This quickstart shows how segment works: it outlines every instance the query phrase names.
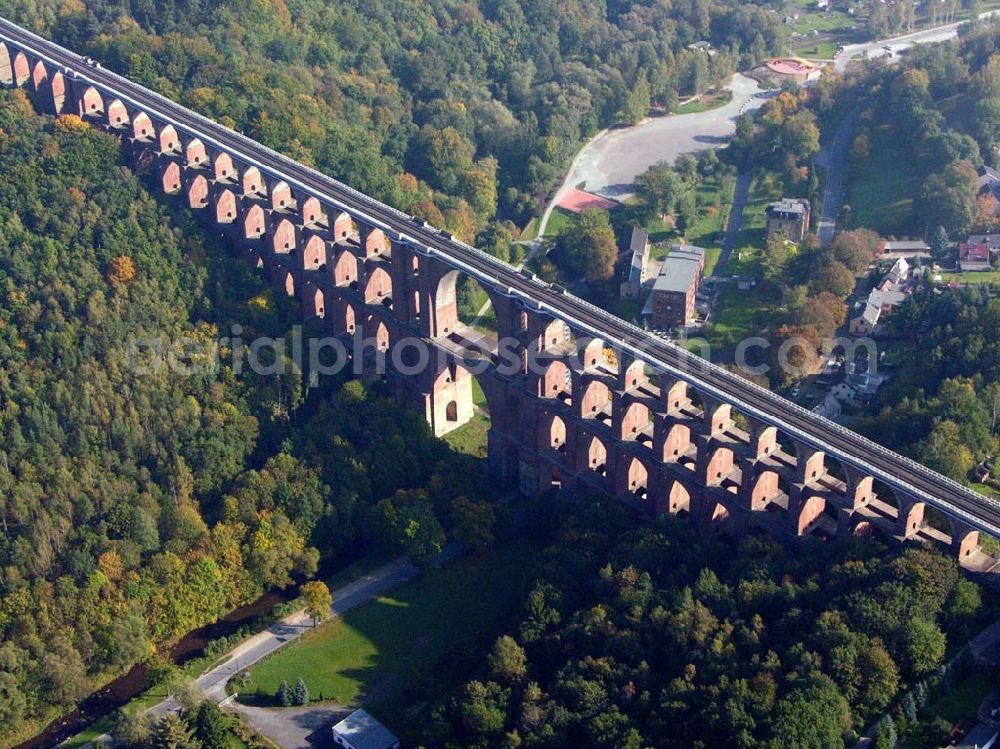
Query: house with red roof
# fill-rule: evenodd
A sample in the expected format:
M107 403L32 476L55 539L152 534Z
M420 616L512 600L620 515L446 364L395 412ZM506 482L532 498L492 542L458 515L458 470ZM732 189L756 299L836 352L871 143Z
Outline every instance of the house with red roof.
M959 246L959 267L961 271L987 271L991 270L990 259L990 251L989 244L983 242L973 244L969 243L961 243Z

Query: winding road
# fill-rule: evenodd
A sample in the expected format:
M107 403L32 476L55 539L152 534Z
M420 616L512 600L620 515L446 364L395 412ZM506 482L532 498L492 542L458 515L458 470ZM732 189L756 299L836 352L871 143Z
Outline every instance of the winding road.
M239 644L222 661L205 672L195 680L195 686L207 698L219 704L227 699L226 685L231 678L272 653L284 645L300 637L312 628L312 622L303 609L292 614ZM287 713L286 719L275 715L283 712L232 704L232 708L244 714L256 729L280 739L284 749L309 745L297 743L297 739L313 734L319 721L327 726L338 710L335 706L321 705ZM400 557L364 575L332 592L331 616L338 616L414 578L420 571L407 557ZM147 715L154 718L179 709L180 705L175 697L170 697L148 710ZM109 745L112 738L105 734L93 740L93 746ZM441 561L456 554L456 546L451 544L440 554Z

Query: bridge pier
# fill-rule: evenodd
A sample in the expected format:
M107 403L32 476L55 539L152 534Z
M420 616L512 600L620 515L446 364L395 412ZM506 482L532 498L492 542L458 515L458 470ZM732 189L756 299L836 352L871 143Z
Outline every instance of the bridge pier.
M117 83L91 83L48 66L38 54L0 36L0 82L29 89L39 109L73 113L116 134L130 146L135 168L164 192L177 195L199 218L230 239L242 256L270 280L276 294L296 297L307 323L323 333L366 342L361 358L365 377L385 377L402 401L421 412L435 434L446 434L474 416L473 378L481 385L490 411L487 464L491 482L516 484L530 494L556 489L605 491L647 515L686 515L701 532L737 535L751 528L766 528L784 540L840 534L927 537L922 499L905 500L895 518L875 496L872 476L845 463L843 481L828 469L825 452L794 440L794 455L783 450L778 433L782 418L737 418L740 401L710 396L707 391L728 393L681 367L677 378L648 370L646 363L631 356L622 334L607 322L607 343L571 315L559 316L560 302L512 293L518 280L479 274L496 312L497 341L489 341L465 329L458 317L457 285L461 264L439 248L431 254L402 240L400 234L427 235L426 227L405 224L325 183L320 190L297 170L275 167L269 156L222 132L180 116L168 123L132 104ZM979 532L956 515L948 545L964 561L975 559ZM392 346L406 340L418 341L432 354L430 364L414 372L392 357ZM156 106L167 117L177 106L163 101ZM486 368L474 375L469 371L485 360Z

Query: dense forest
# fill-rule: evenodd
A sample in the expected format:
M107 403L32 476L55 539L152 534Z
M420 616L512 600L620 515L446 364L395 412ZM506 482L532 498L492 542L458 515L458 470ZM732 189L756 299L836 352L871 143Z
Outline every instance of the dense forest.
M185 214L168 212L122 163L119 142L72 117L38 118L21 91L0 96L0 449L0 741L5 743L78 700L96 684L148 656L154 648L271 589L315 573L321 554L331 557L358 544L404 549L419 557L439 549L453 514L463 520L483 514L477 469L431 436L421 418L357 382L333 383L305 398L301 374L235 377L231 366L192 375L137 371L129 360L131 339L151 335L211 340L239 321L246 336L285 337L298 308L268 289L255 270L233 258Z
M784 30L773 11L734 1L684 0L672 3L622 0L484 0L475 3L450 0L222 0L177 2L137 0L3 0L0 13L50 37L267 144L321 168L354 187L471 239L495 215L523 227L583 139L605 125L638 120L652 105L671 110L680 96L695 93L781 48ZM686 46L701 39L710 39L719 51L712 57Z
M1000 427L1000 302L987 285L939 294L928 289L912 295L891 318L892 341L885 347L892 353L893 378L880 395L876 414L859 422L859 428L886 445L902 449L930 467L956 479L970 480L970 472L980 460L997 455Z
M563 747L633 749L652 747L841 747L853 732L896 705L910 686L922 695L925 679L937 671L950 647L962 644L989 609L976 585L962 578L954 561L933 550L916 547L892 552L846 540L792 553L770 540L747 538L738 545L696 539L682 520L666 519L663 525L636 527L619 506L581 505L565 523L551 523L551 538L537 581L522 610L519 624L499 639L480 665L480 673L437 707L437 720L423 722L423 745L455 748ZM909 714L911 697L901 700Z

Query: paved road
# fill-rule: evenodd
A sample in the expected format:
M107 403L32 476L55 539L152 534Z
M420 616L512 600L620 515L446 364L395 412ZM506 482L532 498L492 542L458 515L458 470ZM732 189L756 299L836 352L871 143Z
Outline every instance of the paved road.
M614 199L621 200L631 195L635 177L659 161L673 162L680 154L697 152L725 144L735 130L735 120L742 112L758 108L770 94L759 87L755 80L737 73L726 88L733 92L733 100L720 107L703 112L649 118L634 127L604 130L587 143L575 158L563 183L548 205L539 225L539 236L543 234L554 208L569 189L582 185L585 190Z
M225 661L207 671L195 680L196 685L208 698L219 702L226 698L225 687L230 678L309 630L313 624L303 611L299 611L243 642L231 652ZM332 592L333 600L330 614L337 616L413 578L419 569L404 556L383 566ZM179 708L177 701L171 697L150 709L149 714L154 717Z
M899 52L909 48L916 44L942 42L956 37L962 22L953 23L885 39L856 44L846 45L843 50L835 55L834 62L834 68L839 72L843 72L849 62L855 57L872 58L898 55ZM983 19L996 15L1000 15L1000 11L988 11L980 14L979 18Z
M848 151L859 110L855 108L847 113L839 125L833 139L821 150L816 162L826 168L825 184L823 193L821 214L818 224L818 235L822 246L828 245L834 237L837 221L842 205Z
M227 151L238 163L255 166L266 176L285 181L298 196L314 195L328 210L345 210L367 226L383 229L393 241L405 245L421 256L459 270L491 288L518 307L535 310L566 322L581 337L591 337L611 342L625 354L647 363L659 376L676 378L692 384L706 397L730 404L747 417L775 426L791 440L824 452L831 458L886 483L891 488L918 501L927 502L952 517L1000 538L1000 503L979 494L836 423L811 412L723 368L710 363L579 298L522 273L482 251L448 237L432 227L197 114L133 82L101 68L90 67L80 56L0 19L0 36L13 46L23 46L34 55L44 55L50 64L75 71L74 85L94 85L125 102L133 110L146 110L155 118L172 123L181 134L198 137L207 147ZM318 271L295 271L333 296L338 293L332 279Z
M333 747L330 727L353 711L353 708L326 704L295 708L270 709L233 704L231 708L237 710L256 731L268 737L282 749L312 749L316 747Z
M738 175L734 191L733 203L727 225L726 232L723 243L722 251L713 271L713 276L718 275L725 266L732 252L736 246L743 223L743 212L749 196L749 190L752 179L750 172L745 172Z

